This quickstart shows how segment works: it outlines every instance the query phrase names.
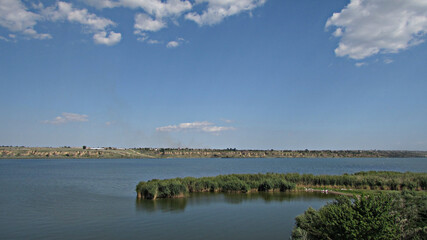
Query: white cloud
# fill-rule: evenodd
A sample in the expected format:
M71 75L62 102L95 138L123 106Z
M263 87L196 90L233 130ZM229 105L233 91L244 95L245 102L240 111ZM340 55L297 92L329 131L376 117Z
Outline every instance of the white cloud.
M179 42L175 41L171 41L167 43L166 47L169 48L175 48L179 46L181 44Z
M207 3L207 9L200 14L196 12L191 12L185 15L185 19L191 20L195 22L200 26L205 25L212 25L221 22L224 18L238 14L244 11L250 11L255 8L263 5L267 0L196 0L196 4Z
M175 41L171 41L166 44L166 47L169 48L175 48L179 46L184 42L185 42L185 39L183 38L177 38L177 40Z
M335 54L340 57L348 56L350 58L358 60L380 53L396 53L424 41L423 38L427 32L427 1L423 0L352 0L347 6L338 13L334 13L327 21L326 28L333 26L337 27L333 35L341 38L338 46L335 50Z
M57 2L56 4L43 10L42 11L43 15L52 21L65 20L72 22L79 23L89 28L94 31L99 30L103 30L109 26L114 26L115 24L114 22L108 19L102 17L98 17L96 14L89 13L87 9L77 9L73 7L71 3L63 2Z
M200 25L212 25L221 22L224 18L238 14L245 11L250 11L255 8L263 5L268 0L182 0L82 0L90 5L100 8L106 8L125 7L135 9L142 9L145 13L136 14L134 28L139 31L133 32L140 37L142 31L148 31L155 32L167 27L169 21L178 26L179 25L178 18L186 13L185 18L193 21ZM201 13L195 12L193 7L197 5L202 9ZM138 41L144 41L148 38L138 37ZM177 46L176 42L169 46Z
M214 123L203 121L204 122L199 122L183 123L176 125L172 125L161 127L156 128L156 131L163 132L170 132L189 131L195 131L211 133L218 133L224 131L231 130L235 130L235 128L231 127L229 127L215 126Z
M42 40L46 39L50 39L53 37L49 34L43 34L37 33L34 29L28 28L30 29L25 29L22 33L26 35L31 37L32 38Z
M208 127L204 127L203 126L202 131L207 132L214 133L230 130L235 130L235 128L231 127L214 126L206 126Z
M73 7L71 3L58 1L54 5L45 8L41 3L37 4L31 3L32 10L37 12L29 11L23 3L19 0L0 0L0 25L14 32L18 32L27 37L35 39L49 39L53 37L47 33L39 33L33 28L41 21L65 21L82 24L88 31L95 34L94 39L96 43L99 38L99 34L105 32L107 28L116 25L113 21L96 15L92 13L89 13L87 9L77 9ZM121 34L112 32L111 31L108 38L101 41L111 45L121 39ZM15 38L14 33L9 35Z
M211 25L221 22L224 18L238 14L245 11L250 13L251 10L264 4L268 0L80 0L91 6L94 6L100 9L124 7L139 10L141 13L136 14L134 20L134 34L138 36L136 40L152 44L161 42L154 40L148 41L149 37L144 32L155 32L168 27L169 21L179 27L179 21L184 14L186 19L194 21L200 25ZM112 32L109 28L116 26L116 23L109 19L102 17L90 12L84 8L79 9L74 7L71 1L57 1L52 5L45 7L41 2L33 3L31 1L11 0L0 0L0 25L7 28L12 31L21 33L27 37L38 39L48 39L53 37L47 33L38 33L34 28L40 21L51 21L56 22L60 21L81 24L87 32L94 34L93 38L96 43L107 43L107 45L115 41L120 41L118 33L112 34L105 34L104 38L101 38L104 33ZM177 46L181 44L180 40L176 41L171 41L170 47ZM28 10L25 4L29 5L32 11Z
M43 17L36 13L29 11L25 6L20 0L0 0L0 25L14 32L20 32L32 38L39 39L47 39L52 37L48 34L38 34L34 28L38 21L43 20Z
M159 44L160 42L161 41L151 39L146 42L149 44Z
M138 8L143 9L146 13L156 17L156 18L160 18L174 16L180 16L184 12L192 9L192 5L190 1L186 0L169 0L165 1L159 0L118 0L114 1L108 0L83 0L88 4L99 8L103 8L126 7L135 9Z
M166 23L161 20L153 19L149 16L150 15L139 13L141 14L136 14L134 28L138 30L145 31L154 31L152 32L158 31L163 28L167 26Z
M9 42L9 39L6 38L2 36L0 36L0 40L2 40L8 42Z
M234 120L226 119L222 119L220 120L226 123L232 123L233 121Z
M117 25L111 20L106 18L100 17L92 13L89 13L87 9L77 9L73 7L71 3L63 2L58 2L54 5L46 8L42 10L42 14L50 21L68 21L74 23L78 23L82 25L90 31L94 33L93 38L95 43L102 44L110 46L118 43L121 39L121 33L110 31L107 35L106 28Z
M87 122L88 120L88 115L72 113L62 113L62 115L60 116L55 117L53 120L47 120L43 121L43 123L50 124L63 124L71 122Z
M393 60L391 59L384 59L384 63L387 64L389 64L393 62Z
M93 38L96 44L102 44L110 46L116 44L121 41L121 33L115 33L114 31L110 31L107 37L107 32L104 31L94 34Z
M359 62L355 63L356 68L357 67L361 67L365 65L368 65L364 62Z

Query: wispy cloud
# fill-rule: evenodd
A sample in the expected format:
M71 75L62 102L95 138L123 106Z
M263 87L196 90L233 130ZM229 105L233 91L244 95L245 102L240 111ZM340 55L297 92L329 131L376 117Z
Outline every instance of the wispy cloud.
M170 125L156 128L156 131L163 132L169 132L190 131L195 131L211 133L218 133L223 131L234 130L236 129L233 127L215 126L215 124L207 121L202 121L204 122L199 122L181 123L177 125Z
M335 49L335 54L340 57L348 56L350 58L360 60L379 53L396 53L423 42L423 38L427 32L427 5L425 0L353 0L340 12L334 13L327 21L326 28L334 26L335 30L332 36L340 38L339 46Z
M114 122L116 121L109 121L105 122L106 127L107 126L110 126L116 123Z
M2 36L0 36L0 40L2 40L8 42L9 42L9 39L6 38Z
M361 67L367 65L365 62L358 62L356 63L355 64L356 67Z
M222 119L220 120L226 123L231 123L235 121L228 119L227 119Z
M60 117L59 115L52 120L47 120L43 121L43 123L48 124L63 124L71 122L87 122L88 120L88 115L82 114L71 113L67 113L63 112Z
M387 64L389 64L393 62L393 60L388 58L386 59L384 59L384 63Z
M149 44L159 44L160 42L160 41L152 39L150 39L146 42Z

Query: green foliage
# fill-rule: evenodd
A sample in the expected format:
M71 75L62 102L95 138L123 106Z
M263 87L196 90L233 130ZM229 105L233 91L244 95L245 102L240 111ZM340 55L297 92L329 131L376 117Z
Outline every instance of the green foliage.
M238 192L245 193L253 190L264 191L276 190L281 191L285 191L295 189L296 185L285 180L283 174L278 174L269 173L265 174L240 174L222 175L214 177L209 177L195 178L191 177L159 180L155 179L147 182L141 182L136 186L136 191L141 198L149 199L178 197L188 192L213 192L217 191L224 192Z
M239 174L221 175L214 177L209 177L195 178L191 177L161 180L153 180L146 182L141 182L136 189L137 193L142 197L150 199L176 197L189 192L232 192L267 191L285 191L295 189L297 185L311 187L323 187L327 186L351 188L357 189L392 190L426 190L427 184L427 173L412 173L408 172L404 173L394 172L373 172L361 172L353 174L345 174L340 176L332 175L321 175L290 173L284 174L273 173L259 174Z
M331 203L326 205L317 211L310 208L303 214L296 218L296 225L292 234L292 239L385 239L427 239L427 196L424 194L418 194L403 192L401 195L397 194L382 194L363 196L353 199L341 196Z
M415 173L407 172L403 173L397 172L377 171L371 171L369 172L360 172L353 174L345 174L340 176L334 175L321 175L303 174L293 173L284 175L285 180L294 183L306 186L314 186L318 187L327 186L339 186L358 189L385 190L427 190L427 173Z
M401 196L397 196L394 206L395 211L400 212L399 219L399 225L402 230L402 239L427 239L427 195L423 194L416 194L415 192L403 191Z

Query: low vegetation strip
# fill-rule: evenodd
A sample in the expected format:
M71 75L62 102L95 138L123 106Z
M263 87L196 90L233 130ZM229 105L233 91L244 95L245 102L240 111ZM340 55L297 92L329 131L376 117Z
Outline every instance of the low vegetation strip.
M325 187L333 189L340 189L347 188L375 190L427 190L427 173L414 173L408 172L404 173L383 171L379 172L373 171L369 172L359 172L354 174L334 175L321 175L290 173L286 174L271 173L263 174L241 174L221 175L213 177L209 177L195 178L191 177L159 180L155 179L146 182L142 181L137 185L136 190L138 198L149 199L182 197L189 192L239 192L243 193L255 191L282 191L293 190L299 187Z

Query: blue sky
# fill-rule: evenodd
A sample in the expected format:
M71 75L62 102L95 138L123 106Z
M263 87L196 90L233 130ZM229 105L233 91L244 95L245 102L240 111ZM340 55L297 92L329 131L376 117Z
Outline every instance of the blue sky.
M126 0L34 1L0 0L0 105L2 113L0 119L0 145L55 146L177 147L263 149L390 149L427 150L427 43L427 5L424 0L329 0L325 1L303 0L298 1L260 0Z

